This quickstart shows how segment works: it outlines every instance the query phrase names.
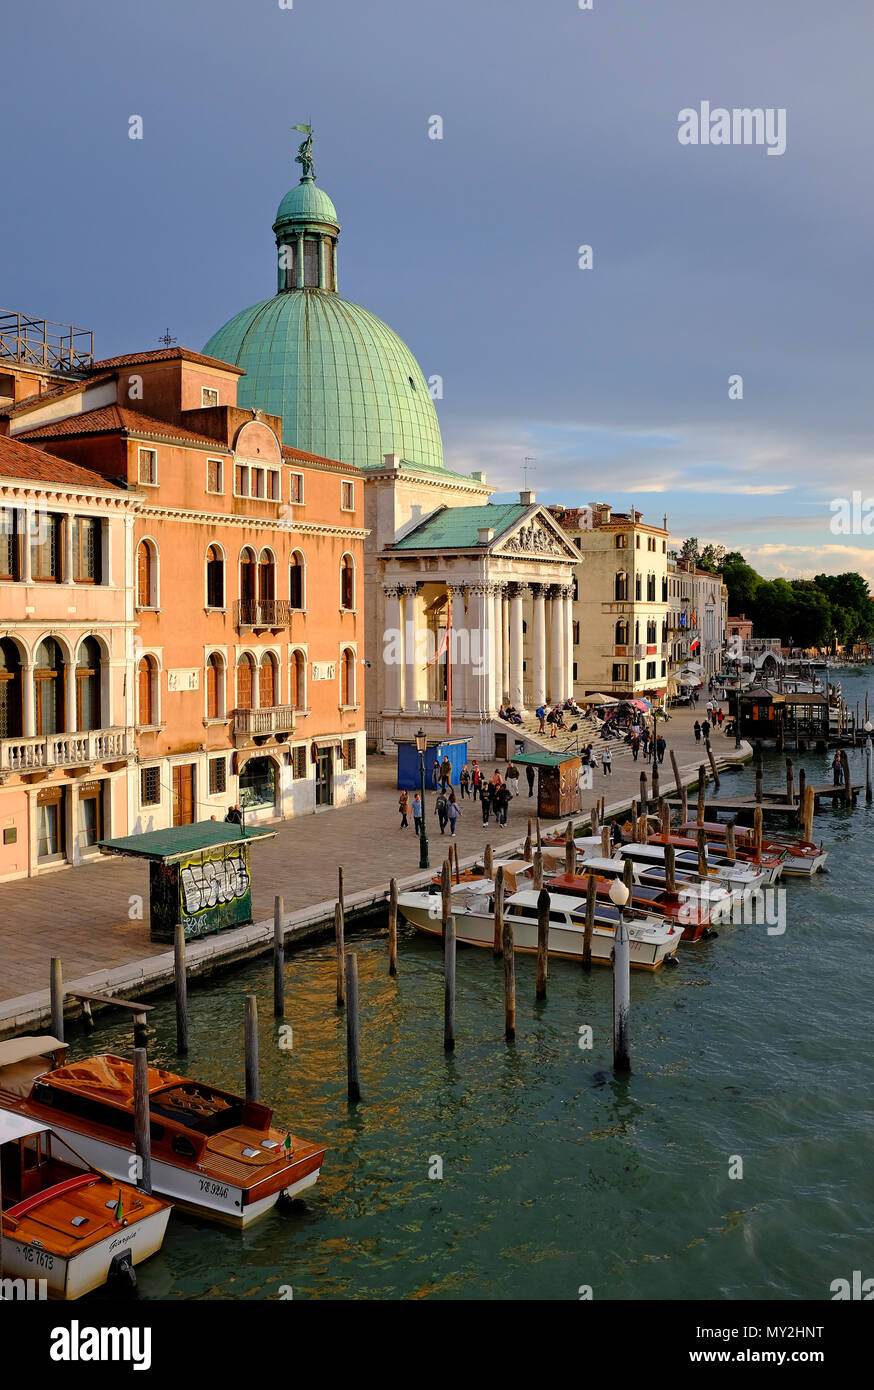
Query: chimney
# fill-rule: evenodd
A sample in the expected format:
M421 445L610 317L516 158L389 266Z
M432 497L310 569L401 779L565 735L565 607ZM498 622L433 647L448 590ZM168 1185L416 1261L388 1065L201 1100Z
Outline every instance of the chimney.
M536 501L536 494L532 491L520 491L520 504L527 506L533 505Z
M384 456L384 467L387 469L391 469L396 470L400 468L402 460L400 455L393 453L386 453Z
M478 545L486 545L494 539L494 529L490 527L478 527Z

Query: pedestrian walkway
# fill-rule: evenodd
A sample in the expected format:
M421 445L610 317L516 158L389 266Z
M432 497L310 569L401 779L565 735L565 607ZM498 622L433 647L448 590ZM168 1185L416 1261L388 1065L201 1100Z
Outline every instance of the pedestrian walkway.
M166 953L167 946L149 941L148 908L148 868L142 861L114 857L0 886L0 1002L47 988L50 957L60 955L68 983L98 970L119 967ZM274 895L282 893L287 914L336 897L337 868L342 865L347 898L366 890L385 891L392 875L401 880L417 873L419 846L413 828L399 830L395 763L385 755L368 758L368 800L275 824L276 838L252 846L253 920L258 923L272 917ZM461 860L480 853L487 842L497 845L525 837L527 816L535 814L536 799L528 797L525 775L521 777L519 798L511 801L507 826L482 825L480 804L464 798L456 835ZM605 796L608 804L626 805L639 791L640 771L652 772L643 761L635 764L626 745L613 740L614 764L611 778L594 771L592 791L583 794L583 810L587 812L599 796ZM702 745L696 748L691 728L694 716L683 710L666 725L668 748L674 747L684 780L691 783L705 754ZM425 790L431 867L438 870L448 852L449 830L442 836L434 810L435 792ZM713 744L717 758L735 758L734 742L719 734ZM661 770L662 793L674 790L668 757ZM506 761L481 760L489 776Z

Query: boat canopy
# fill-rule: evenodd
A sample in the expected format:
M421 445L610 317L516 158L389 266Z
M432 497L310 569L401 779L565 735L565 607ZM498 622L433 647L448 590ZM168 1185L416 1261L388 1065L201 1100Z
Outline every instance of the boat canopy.
M40 1133L50 1132L50 1127L26 1115L0 1109L0 1145Z
M66 1049L66 1044L49 1035L37 1036L26 1035L0 1042L0 1067L9 1066L22 1061L50 1054L59 1049Z

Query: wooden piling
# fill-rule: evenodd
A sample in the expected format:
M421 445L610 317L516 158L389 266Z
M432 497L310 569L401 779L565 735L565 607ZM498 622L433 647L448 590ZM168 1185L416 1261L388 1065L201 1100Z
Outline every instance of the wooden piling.
M620 911L619 918L615 931L612 955L613 975L613 1028L614 1072L625 1073L630 1072L629 1043L630 1005L630 944L624 912Z
M284 1001L284 910L283 897L276 895L274 901L274 943L273 960L274 967L273 978L273 1003L274 1017L279 1018L284 1017L285 1008Z
M148 1070L148 1060L145 1048L138 1047L134 1049L133 1070L135 1151L139 1160L140 1176L137 1186L146 1193L152 1193L151 1172L151 1145Z
M345 946L344 915L342 903L338 900L335 905L334 918L336 957L336 1004L342 1007L345 1003L345 969L344 964Z
M803 805L806 786L806 770L802 767L799 772L798 793L799 817L800 818Z
M53 1036L60 1042L64 1042L64 995L62 962L60 957L51 957L50 987L51 1011L51 1024Z
M576 866L576 850L573 837L573 832L572 827L569 823L565 839L565 872L569 875L573 874Z
M178 921L174 927L174 973L176 1028L176 1051L181 1054L187 1053L189 1049L189 1026L187 996L186 950L185 946L184 925Z
M669 753L675 784L675 793L679 795L682 789L679 768L674 750L670 748Z
M487 843L484 850L483 859L484 877L487 879L492 879L494 875L493 851L490 843Z
M647 781L646 773L642 771L640 774L640 803L641 811L644 815L648 813L648 804Z
M813 785L807 785L805 789L802 810L802 821L801 834L803 839L809 842L813 842L813 825L815 806L815 791Z
M444 860L441 871L441 935L445 946L447 930L447 925L451 912L451 876L448 860Z
M494 906L494 922L493 953L496 958L502 954L503 929L503 913L505 886L504 870L502 865L498 870L495 879Z
M624 862L623 867L623 882L629 893L629 903L631 900L631 895L633 890L634 876L634 865L631 859L627 858Z
M259 1098L259 1065L257 1000L254 992L245 995L244 1012L245 1083L245 1100L258 1102Z
M515 962L512 924L509 919L505 919L502 928L502 947L504 970L505 1012L505 1037L508 1042L515 1040L516 1016Z
M714 782L714 787L717 792L720 788L720 779L716 762L709 738L705 741L707 754Z
M611 835L608 827L604 826L601 830L601 849L603 857L608 858L611 856Z
M841 749L841 764L843 772L844 790L844 797L845 801L848 806L852 805L853 800L849 761L846 749Z
M460 869L457 843L450 845L450 852L454 859L454 874L456 884L460 883Z
M523 848L523 857L526 862L530 862L532 854L532 823L530 819L528 821L528 830Z
M444 1051L455 1051L455 1008L456 986L456 933L454 916L450 915L447 921L444 939Z
M870 734L866 735L865 752L865 772L866 802L871 804L872 798L872 742ZM867 721L867 694L866 696L866 723Z
M675 857L675 847L671 844L666 844L665 849L664 868L665 866L665 883L666 891L672 894L676 892Z
M542 851L542 841L540 820L539 816L535 819L536 835L536 842L538 851Z
M659 766L657 756L654 750L652 765L652 777L651 782L653 803L654 807L657 805L660 794L660 785Z
M756 802L761 803L763 798L763 770L762 747L759 741L756 745L755 764L755 798Z
M592 809L590 820L590 832L593 837L598 834L600 829L600 825L598 804L596 803Z
M659 807L660 829L662 834L666 836L670 834L671 826L671 819L670 808L667 801L663 798L660 802Z
M685 787L681 787L680 791L681 807L681 824L687 823L688 819L688 808L687 791Z
M732 862L736 862L736 844L735 823L733 820L728 823L726 830L726 840L727 858Z
M595 875L589 875L587 884L584 935L583 941L582 962L583 968L586 973L591 973L591 959L592 943L595 921L596 889Z
M699 826L697 833L698 875L706 879L708 872L707 858L706 851L706 833L703 827Z
M351 952L346 955L345 962L346 1028L347 1040L347 1098L350 1103L358 1102L361 1097L360 1081L359 1030L359 989L357 953Z
M342 867L338 866L338 900L345 914L344 885L344 871Z
M705 821L706 799L706 773L704 765L699 765L698 776L697 808L696 815L697 822L700 826Z
M630 812L631 826L631 839L632 843L637 843L637 827L638 823L637 808L637 802L632 799Z
M389 890L388 925L389 959L389 974L393 977L397 975L397 924L398 902L398 886L396 878L391 878Z
M533 859L532 889L539 890L543 888L543 855L541 849L534 850Z
M793 806L795 802L795 789L794 768L793 759L787 758L785 763L786 767L786 796L788 805Z
M754 810L753 817L754 843L754 851L756 855L757 862L761 860L763 829L763 813L761 807L757 806Z
M541 887L537 902L538 928L536 996L537 1001L545 999L547 994L549 915L550 905L550 898L549 893Z

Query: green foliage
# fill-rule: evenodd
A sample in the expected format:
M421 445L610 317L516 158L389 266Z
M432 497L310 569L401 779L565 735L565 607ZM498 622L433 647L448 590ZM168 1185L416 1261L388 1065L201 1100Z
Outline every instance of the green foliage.
M854 571L836 575L819 574L813 579L765 580L747 563L741 553L735 551L722 555L721 569L728 592L729 616L737 616L742 612L753 621L755 634L779 638L782 644L796 647L827 646L837 637L838 645L850 645L857 641L866 641L874 635L874 608L866 579Z

